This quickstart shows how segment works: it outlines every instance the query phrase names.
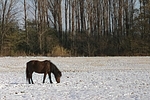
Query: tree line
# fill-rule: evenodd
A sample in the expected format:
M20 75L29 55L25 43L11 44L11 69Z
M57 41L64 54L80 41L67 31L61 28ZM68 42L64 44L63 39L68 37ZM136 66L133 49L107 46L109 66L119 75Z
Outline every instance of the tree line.
M20 0L19 5L21 5L22 9L18 7L18 0L0 0L0 47L1 55L23 55L21 54L30 55L50 55L55 56L59 55L66 56L95 56L134 55L150 55L150 0ZM22 14L22 17L18 16ZM22 24L18 23L22 21Z

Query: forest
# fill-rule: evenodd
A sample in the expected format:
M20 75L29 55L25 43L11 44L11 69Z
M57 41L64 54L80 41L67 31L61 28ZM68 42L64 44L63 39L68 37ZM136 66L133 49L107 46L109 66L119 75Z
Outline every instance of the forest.
M0 0L0 56L34 56L38 55L45 56L146 56L150 56L150 0Z

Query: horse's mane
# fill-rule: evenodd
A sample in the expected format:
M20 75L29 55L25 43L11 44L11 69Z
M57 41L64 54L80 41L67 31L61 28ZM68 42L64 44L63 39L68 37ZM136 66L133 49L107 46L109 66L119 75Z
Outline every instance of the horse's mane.
M50 61L51 69L52 73L57 76L62 76L61 72L60 71L56 66L56 65L51 62Z

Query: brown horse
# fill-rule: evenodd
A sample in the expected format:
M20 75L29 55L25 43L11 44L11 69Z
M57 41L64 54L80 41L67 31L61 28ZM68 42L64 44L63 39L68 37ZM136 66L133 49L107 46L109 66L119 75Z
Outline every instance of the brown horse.
M26 77L30 85L31 83L32 82L33 85L34 83L32 79L32 74L33 72L40 73L44 73L43 84L45 81L46 75L48 74L49 75L50 83L52 83L51 77L51 73L53 73L55 77L57 83L60 83L60 78L62 75L58 68L50 61L49 60L41 61L36 60L32 60L28 62L27 61L26 72ZM29 81L31 80L31 82Z

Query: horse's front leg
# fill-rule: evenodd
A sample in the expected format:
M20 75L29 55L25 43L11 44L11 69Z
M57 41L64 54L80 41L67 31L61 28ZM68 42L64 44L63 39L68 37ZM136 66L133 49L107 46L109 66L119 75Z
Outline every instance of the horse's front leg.
M43 82L44 84L45 82L45 81L47 73L44 73Z
M53 83L51 79L51 73L49 73L49 77L50 83Z

